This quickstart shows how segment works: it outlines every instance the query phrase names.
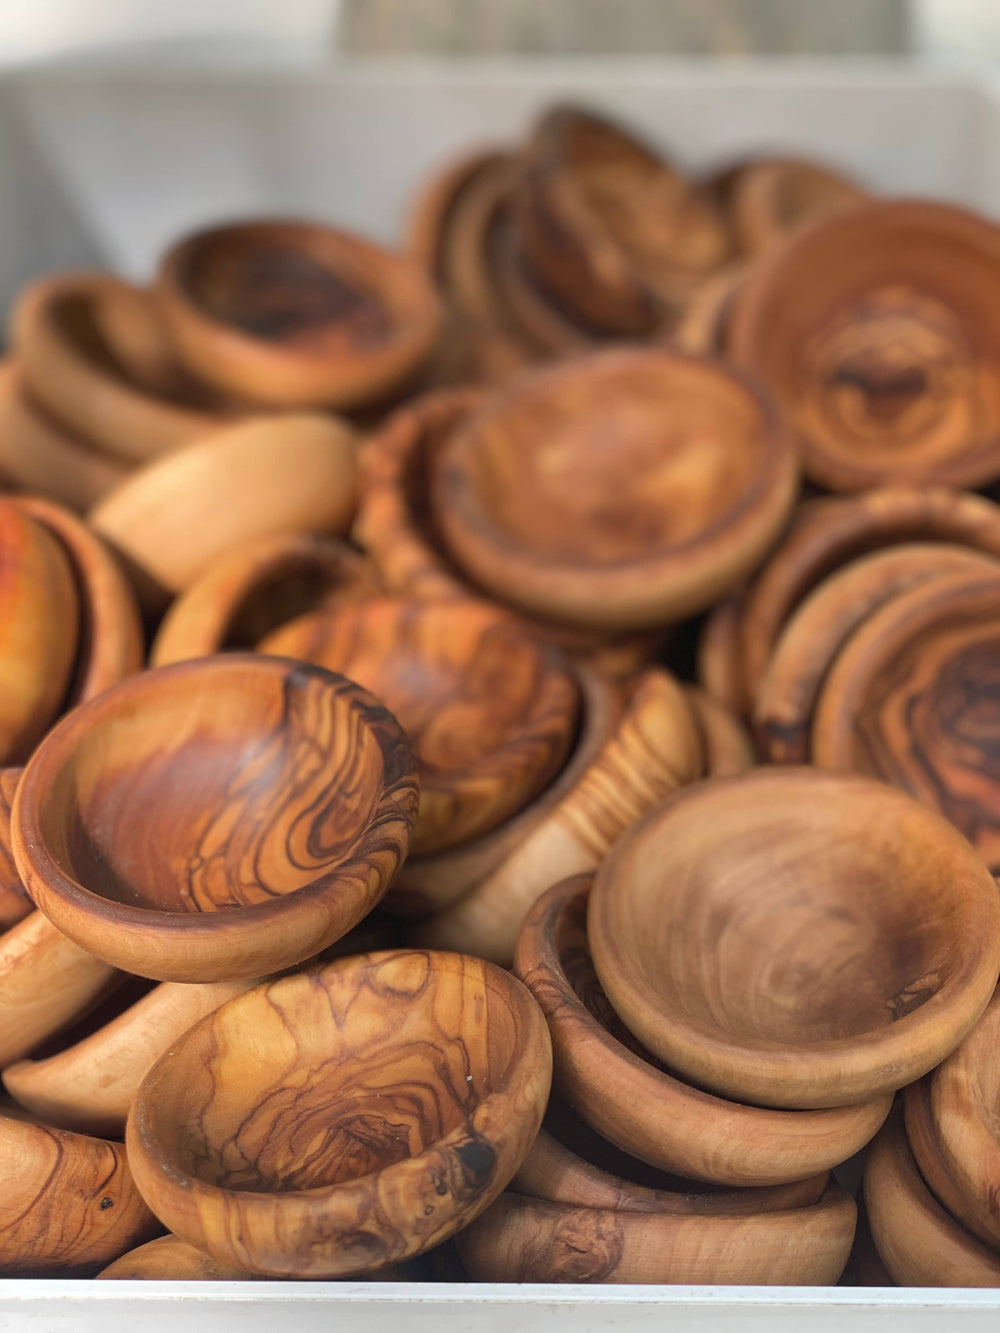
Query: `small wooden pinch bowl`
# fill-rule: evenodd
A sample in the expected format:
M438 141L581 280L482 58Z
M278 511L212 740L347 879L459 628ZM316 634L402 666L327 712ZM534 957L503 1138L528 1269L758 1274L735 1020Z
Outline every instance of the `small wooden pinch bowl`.
M545 1021L527 991L514 978L480 959L400 949L348 958L255 988L220 1008L183 1036L146 1076L130 1114L126 1138L130 1161L143 1194L174 1233L227 1264L279 1277L349 1277L416 1256L447 1239L490 1204L516 1172L539 1128L550 1085L551 1054Z
M819 1108L869 1101L915 1080L951 1053L984 1012L1000 970L1000 903L993 878L968 842L947 821L903 793L877 782L801 768L774 768L702 783L674 795L622 838L597 871L588 909L588 932L594 965L609 1000L635 1036L684 1076L727 1097L778 1107Z
M933 1197L955 1221L978 1238L992 1251L997 1248L989 1229L989 1216L985 1216L986 1228L979 1219L974 1201L970 1201L960 1190L943 1155L931 1101L933 1072L907 1087L902 1094L902 1108L907 1142L922 1180Z
M221 981L257 977L302 962L344 934L376 905L405 854L418 799L411 751L395 719L364 690L318 667L250 654L230 654L167 666L134 677L70 713L37 750L17 789L13 819L16 863L35 902L79 946L133 974L171 981Z
M545 1013L553 1043L555 1085L580 1116L602 1136L636 1158L679 1175L735 1187L764 1187L794 1182L832 1168L860 1150L874 1136L891 1108L889 1094L859 1105L807 1111L776 1110L724 1100L687 1083L665 1067L629 1033L608 1002L593 967L587 942L586 917L591 876L576 876L558 883L538 900L523 920L514 967Z
M857 1206L837 1185L830 1185L819 1202L808 1207L746 1215L705 1215L643 1214L606 1208L584 1208L506 1192L456 1240L459 1255L471 1277L477 1281L713 1285L829 1285L836 1282L847 1263L854 1235Z
M935 1199L922 1178L909 1145L901 1116L892 1116L869 1149L865 1168L864 1193L867 1214L878 1253L893 1279L901 1286L936 1287L1000 1287L1000 1254L986 1246L957 1222Z
M994 710L1000 635L1000 565L956 571L894 597L871 614L848 639L824 681L814 712L811 733L812 762L825 769L868 774L899 787L942 814L963 832L990 868L1000 870L1000 765L996 759Z
M867 203L824 219L803 230L761 260L743 288L728 325L731 356L772 390L798 436L807 477L826 489L851 492L899 480L976 488L1000 478L1000 318L997 313L1000 229L984 217L940 203L899 199Z
M15 1107L0 1106L0 1165L5 1183L0 1206L0 1274L6 1277L90 1277L122 1253L154 1236L161 1228L137 1190L122 1144L56 1129L38 1122Z
M637 820L667 794L702 775L704 760L701 738L683 690L670 673L652 667L632 681L619 722L595 758L557 804L553 804L504 860L467 895L415 929L414 936L424 946L470 952L507 966L511 963L523 917L538 897L557 880L569 874L593 871L616 841Z
M301 614L319 607L327 608L376 595L380 586L371 564L353 547L335 538L292 532L244 544L212 564L170 607L160 625L150 651L150 665L158 666L233 649L253 648L267 633Z
M653 347L607 350L578 357L527 376L496 396L446 439L436 464L432 495L437 522L455 562L491 593L533 614L593 629L624 631L649 628L699 612L736 586L762 559L783 528L796 496L797 465L791 443L769 401L751 383L717 364Z
M580 702L576 680L560 656L536 642L510 615L489 603L469 601L425 602L380 598L330 611L305 614L277 630L261 643L261 652L313 662L354 680L383 700L404 728L414 748L420 782L420 805L412 839L414 854L433 854L461 845L494 829L540 794L561 769L576 736Z
M31 395L58 421L112 455L128 462L145 461L211 430L222 418L202 404L179 397L158 396L131 382L106 341L95 313L99 304L118 284L110 275L76 273L41 279L23 290L12 312L9 333Z
M758 255L784 243L790 232L824 215L867 202L868 194L847 176L824 164L806 159L765 159L748 162L735 171L728 193L728 209L740 250L749 255Z
M785 625L757 693L754 711L754 729L761 751L771 763L798 764L809 763L811 720L825 679L840 650L868 615L896 596L954 572L985 573L992 569L1000 577L1000 564L993 558L965 547L935 543L904 543L860 558L830 576L803 601Z
M740 719L734 712L699 688L688 685L686 694L701 735L705 759L705 777L730 777L751 769L756 762L752 738Z
M182 362L222 392L271 407L357 407L388 395L412 378L432 351L440 327L441 307L429 277L419 262L347 232L295 221L252 221L210 228L183 239L169 250L161 262L156 288L160 308Z

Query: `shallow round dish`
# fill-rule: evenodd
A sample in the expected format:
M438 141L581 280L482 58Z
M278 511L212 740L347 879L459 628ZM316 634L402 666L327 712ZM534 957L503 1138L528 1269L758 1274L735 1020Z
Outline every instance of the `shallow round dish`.
M173 1232L222 1262L274 1276L325 1278L358 1274L413 1257L442 1242L489 1205L513 1175L538 1131L550 1087L551 1053L543 1017L520 982L487 963L467 957L403 950L352 957L255 988L215 1012L181 1038L147 1075L136 1098L127 1129L128 1156L142 1193Z
M68 715L37 750L16 791L13 821L16 863L36 904L68 937L96 956L137 975L175 981L218 981L260 976L303 961L345 933L378 903L405 854L418 799L411 750L394 718L361 688L320 668L256 655L232 654L173 665L135 676Z
M800 768L778 768L697 784L663 804L622 838L598 870L590 898L588 931L595 968L612 1005L638 1039L687 1078L730 1097L778 1107L819 1108L867 1101L903 1086L941 1062L973 1027L987 1005L1000 970L1000 902L993 879L968 842L950 824L903 793L877 782Z

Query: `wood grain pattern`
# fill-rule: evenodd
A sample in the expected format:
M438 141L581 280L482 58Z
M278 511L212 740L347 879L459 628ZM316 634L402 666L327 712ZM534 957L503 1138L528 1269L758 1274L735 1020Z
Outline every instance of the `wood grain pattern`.
M471 1276L478 1281L523 1282L815 1285L834 1284L846 1265L854 1235L856 1208L852 1199L832 1184L818 1203L810 1207L746 1216L705 1216L647 1215L597 1208L580 1208L505 1192L489 1210L456 1239L460 1255Z
M532 903L555 882L569 874L593 871L627 829L668 793L700 776L704 762L700 738L681 687L668 672L651 668L636 680L617 729L574 786L499 866L475 890L418 928L415 936L427 947L459 949L508 965L512 959L521 923Z
M730 320L729 335L733 358L770 387L796 430L808 478L827 489L852 492L893 481L931 482L973 488L1000 477L1000 324L996 312L1000 230L982 216L930 201L889 200L870 203L823 218L762 258L744 288Z
M326 608L376 595L380 586L372 566L351 546L334 538L294 532L247 542L212 564L171 605L159 627L150 651L150 665L158 666L228 650L252 648L271 630L316 607Z
M825 215L863 203L870 197L856 182L829 166L814 160L790 158L762 158L748 162L734 173L728 193L728 210L740 249L749 255L758 255L784 243L792 231Z
M480 176L506 166L512 157L502 147L484 147L475 148L447 161L421 180L404 219L405 248L441 281L445 276L445 253L450 243L450 232L460 213L463 196Z
M346 1277L410 1258L442 1242L489 1205L513 1175L538 1131L550 1085L551 1055L545 1022L526 990L508 974L473 958L405 950L350 958L256 988L221 1008L178 1041L143 1081L127 1126L128 1154L141 1189L173 1232L219 1260L273 1276Z
M770 1186L798 1180L829 1169L850 1157L874 1136L889 1110L891 1098L887 1095L858 1106L808 1111L775 1110L724 1100L683 1081L636 1041L612 1009L593 967L586 935L586 917L591 875L566 879L542 896L527 915L518 940L514 971L527 985L546 1016L553 1044L555 1085L576 1110L600 1134L640 1160L681 1175L731 1186Z
M13 800L23 769L19 768L0 768L0 933L5 932L34 911L34 905L23 885L14 860L10 822Z
M221 1263L176 1237L170 1234L156 1238L120 1257L96 1276L102 1280L251 1281L254 1277L241 1268ZM394 1281L415 1281L419 1275L413 1271L413 1265L395 1265L383 1268L375 1275L363 1275L361 1280Z
M261 652L312 662L356 681L384 702L403 727L415 752L420 786L420 804L411 842L415 854L432 854L459 846L494 829L540 794L561 769L576 737L581 703L576 681L562 657L536 643L508 614L488 604L465 600L434 603L385 598L301 616L269 635L260 645Z
M1000 563L991 557L964 547L932 543L905 543L858 559L827 578L800 605L785 624L757 693L754 709L754 727L759 747L770 763L803 764L809 761L812 717L825 680L839 652L855 630L874 611L898 595L954 572L988 573L991 567L1000 575Z
M995 751L993 714L996 691L996 663L1000 642L1000 566L993 570L956 573L900 595L872 614L846 643L824 683L815 709L811 742L812 761L828 770L863 772L900 787L945 816L966 835L989 866L1000 869L1000 768Z
M978 1220L975 1208L959 1189L943 1156L931 1101L932 1073L908 1086L902 1096L903 1119L907 1141L922 1182L937 1203L964 1229L976 1236L991 1250L997 1249L992 1235Z
M115 280L103 274L74 273L41 279L24 287L12 311L7 329L31 394L59 422L90 440L92 444L127 462L145 461L211 430L222 418L204 404L181 397L158 397L131 383L106 343L95 319L95 307Z
M136 676L79 708L47 736L18 785L13 820L16 863L35 902L76 943L125 970L167 981L217 981L259 976L301 962L346 932L379 901L405 853L418 798L411 749L392 715L360 688L320 668L249 654L229 654L165 667Z
M106 275L107 280L93 291L92 318L98 334L125 377L132 385L150 395L198 402L223 412L234 410L232 404L223 404L223 400L183 367L177 357L152 291Z
M225 393L271 407L356 407L376 401L404 385L430 354L439 331L441 309L433 287L420 263L348 232L303 223L256 221L207 229L179 240L161 260L155 289L160 309L181 360L196 374Z
M937 1203L921 1178L909 1146L901 1119L894 1116L889 1120L870 1149L866 1163L864 1184L866 1205L875 1244L886 1268L899 1285L927 1287L995 1287L1000 1284L1000 1256L972 1236Z
M161 1228L136 1189L122 1145L58 1130L0 1108L0 1168L5 1182L0 1203L0 1274L7 1277L90 1276L127 1249L152 1237Z
M737 715L699 688L688 686L685 692L701 736L705 760L704 775L708 777L725 777L734 776L751 768L755 763L754 745L749 732Z
M620 841L597 871L589 903L588 932L594 965L609 1000L634 1034L683 1075L725 1096L765 1105L818 1108L864 1102L903 1086L941 1062L973 1027L987 1005L1000 970L1000 901L991 875L965 839L950 824L903 793L877 782L802 768L760 768L736 778L705 782L674 795Z

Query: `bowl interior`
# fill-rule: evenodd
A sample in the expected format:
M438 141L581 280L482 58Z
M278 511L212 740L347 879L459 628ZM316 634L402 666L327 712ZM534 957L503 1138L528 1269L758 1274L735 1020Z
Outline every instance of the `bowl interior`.
M79 728L38 808L40 836L61 871L95 894L126 905L178 912L214 912L251 906L301 888L349 859L375 812L383 792L384 759L377 735L364 721L363 711L327 672L257 659L249 665L233 658L201 670L198 663L147 674L105 698L90 727Z
M212 1185L228 1189L278 1193L330 1186L357 1179L421 1153L465 1123L484 1099L504 1085L519 1050L519 1029L502 981L476 959L407 951L352 959L247 992L192 1032L170 1059L169 1101L153 1107L157 1134L183 1170Z

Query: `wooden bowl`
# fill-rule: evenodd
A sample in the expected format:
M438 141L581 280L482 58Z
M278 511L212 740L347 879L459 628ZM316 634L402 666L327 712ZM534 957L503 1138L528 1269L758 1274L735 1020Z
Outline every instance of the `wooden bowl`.
M800 505L786 535L749 589L740 621L745 688L750 698L754 698L780 633L795 608L822 579L842 564L874 550L903 541L933 541L957 543L1000 557L1000 507L983 498L936 487L894 486L874 490L860 496L810 501Z
M750 712L751 698L748 687L743 641L743 621L744 593L740 592L732 595L717 604L703 620L696 653L696 678L704 694L718 703L738 718L745 718Z
M13 820L16 863L37 906L78 945L131 973L171 981L220 981L256 977L299 963L343 935L379 901L406 851L418 799L412 755L396 719L359 687L319 668L250 654L231 654L163 667L132 678L79 708L56 726L36 752L17 789Z
M161 1228L135 1187L123 1145L60 1130L41 1124L12 1107L0 1107L0 1165L6 1182L0 1207L0 1275L19 1278L91 1276L124 1251L152 1237Z
M732 357L769 387L797 432L807 477L827 489L855 491L894 481L931 482L974 488L1000 478L1000 318L997 313L1000 230L984 218L947 205L922 201L879 201L836 214L799 233L760 262L744 288L728 323Z
M237 648L251 648L275 628L316 607L329 608L376 595L380 588L372 566L351 545L333 538L297 533L266 537L241 546L215 562L174 601L160 625L150 651L150 665L158 666Z
M1000 566L947 575L902 594L872 613L846 642L824 682L814 713L811 746L813 761L822 768L869 774L901 788L944 815L966 835L989 866L1000 869L1000 765L996 759L992 705L1000 624Z
M49 417L28 393L21 367L13 360L0 361L0 476L12 489L42 493L78 512L85 511L126 478L129 471L128 465L98 451Z
M254 1281L253 1275L235 1266L221 1263L175 1236L168 1234L157 1238L123 1255L96 1276L102 1280ZM373 1279L380 1281L413 1281L418 1275L410 1270L416 1266L396 1265L381 1269ZM371 1275L362 1275L360 1280L373 1280Z
M751 736L736 714L697 687L688 686L685 692L700 733L705 760L704 776L724 778L737 775L753 767L756 761Z
M668 333L667 342L679 351L690 355L723 357L727 354L728 324L731 312L746 280L748 269L744 263L728 265L708 278L696 288L674 326Z
M223 400L187 370L178 360L153 291L114 278L104 283L94 293L92 316L99 337L129 382L147 394L201 403L223 410Z
M762 754L772 763L801 764L810 762L810 727L820 690L840 650L864 620L881 606L907 590L922 587L952 573L987 574L991 568L1000 576L1000 564L992 557L960 546L937 543L904 543L858 559L830 576L801 603L783 628L757 693L754 709L755 734Z
M404 224L405 248L440 280L444 274L445 255L450 243L452 229L460 215L465 197L479 179L498 170L506 170L513 162L513 155L500 147L481 147L465 153L435 169L428 178L422 181L408 209Z
M9 502L52 533L68 557L79 600L80 627L73 675L63 705L64 711L90 699L142 669L144 650L142 621L135 596L121 569L106 545L81 521L63 507L47 499L31 496L14 496Z
M581 705L576 680L559 657L530 638L508 614L490 604L463 600L433 603L384 598L299 617L264 639L260 651L316 663L358 682L386 704L408 734L417 761L421 800L411 843L415 854L433 854L461 845L496 828L540 794L560 771L574 743Z
M857 1213L854 1201L835 1185L830 1185L821 1200L810 1207L742 1216L645 1214L600 1208L585 1208L535 1199L508 1192L457 1238L457 1249L470 1276L476 1281L718 1285L828 1285L837 1281L849 1257Z
M509 208L501 211L489 238L488 256L495 285L503 300L508 319L521 339L535 354L536 359L559 357L594 346L599 340L573 319L571 313L560 309L534 280L525 261L521 239L514 226L511 212Z
M782 245L792 231L825 215L865 203L870 197L858 184L839 171L813 160L790 158L766 158L750 162L736 171L727 196L728 211L739 249L745 254L756 255Z
M790 442L768 402L754 387L718 365L651 347L611 350L580 357L537 373L491 399L480 412L448 436L438 458L432 482L436 520L455 561L490 592L531 613L603 631L634 631L685 617L710 605L751 571L778 536L794 501L798 470Z
M23 768L0 768L0 933L5 932L29 915L35 908L23 885L14 862L10 822L13 801Z
M294 221L252 221L211 228L184 238L165 254L155 287L162 313L181 360L195 373L220 390L271 407L357 407L391 394L414 375L431 352L439 331L441 310L430 280L419 263L351 233Z
M357 479L353 431L333 417L305 414L253 419L211 433L136 473L90 512L89 523L126 561L147 601L156 603L187 588L218 560L254 540L293 533L344 534L352 519L356 502Z
M442 1242L489 1205L512 1177L538 1131L549 1090L552 1058L543 1017L520 982L479 959L414 951L393 951L349 958L257 987L225 1005L183 1036L145 1077L126 1130L129 1158L143 1194L174 1233L223 1262L284 1278L350 1276L413 1257Z
M615 731L575 784L515 848L472 892L415 929L414 936L423 946L470 952L507 966L511 963L523 917L537 898L557 880L571 874L593 871L622 834L663 796L701 775L704 761L698 732L681 687L667 672L653 668L637 678Z
M201 403L153 395L131 383L103 337L95 316L96 306L116 280L106 275L73 273L42 279L24 287L12 311L8 332L30 392L55 420L110 454L130 462L146 460L206 433L219 423L220 416Z
M757 769L738 778L705 782L675 795L624 836L598 869L590 899L587 929L596 971L615 1010L645 1046L699 1085L740 1100L781 1107L822 1108L870 1100L912 1081L942 1061L972 1028L990 999L1000 967L1000 903L992 877L965 839L943 819L901 792L876 782L800 768Z
M986 1226L980 1221L975 1203L960 1191L943 1155L931 1101L932 1073L907 1087L901 1098L906 1138L916 1166L924 1184L937 1203L966 1230L977 1236L990 1250L996 1250L996 1245L989 1228L989 1215L985 1217Z
M555 1085L579 1115L605 1138L641 1161L686 1177L733 1186L773 1186L801 1180L832 1168L858 1151L874 1136L889 1110L891 1098L887 1095L857 1106L807 1111L774 1110L724 1100L681 1080L638 1043L614 1012L595 973L587 941L586 916L591 876L575 876L556 885L537 901L524 919L515 956L515 972L528 987L545 1014L553 1044Z
M937 1203L921 1177L908 1144L901 1117L891 1117L868 1152L864 1182L865 1201L874 1241L887 1270L899 1285L926 1287L995 1287L1000 1285L1000 1256L969 1233Z
M840 1285L891 1288L898 1286L886 1268L873 1241L862 1194L858 1199L858 1220L850 1262Z

